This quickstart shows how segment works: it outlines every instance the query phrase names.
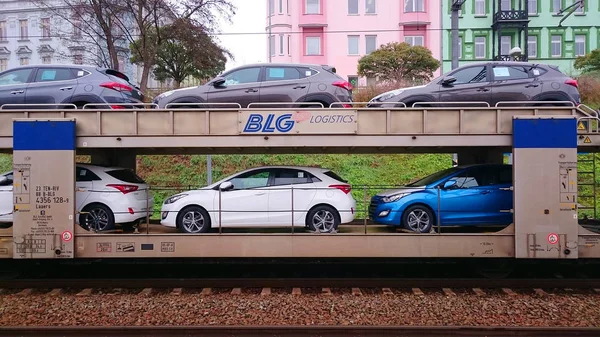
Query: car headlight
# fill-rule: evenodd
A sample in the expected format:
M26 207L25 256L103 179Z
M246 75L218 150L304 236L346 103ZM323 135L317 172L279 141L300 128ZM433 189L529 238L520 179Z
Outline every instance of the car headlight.
M170 91L168 91L163 93L159 95L155 98L155 101L158 101L167 97L168 97L174 93L174 91L172 90Z
M387 203L396 201L405 196L409 194L410 193L400 193L388 196L387 196L383 198L382 199L383 202Z
M164 202L164 204L171 204L187 196L187 194L180 194L167 198Z
M394 90L387 93L381 94L380 96L376 97L370 101L385 101L403 93L404 90L402 89L396 89L398 90Z

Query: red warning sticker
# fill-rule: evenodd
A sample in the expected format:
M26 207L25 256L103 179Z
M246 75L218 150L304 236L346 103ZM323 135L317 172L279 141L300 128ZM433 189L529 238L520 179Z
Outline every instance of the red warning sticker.
M62 232L61 237L63 241L68 242L68 241L72 240L73 236L71 232L67 230L67 231Z
M553 245L558 243L559 239L558 235L555 233L550 233L547 239L550 244L554 244Z

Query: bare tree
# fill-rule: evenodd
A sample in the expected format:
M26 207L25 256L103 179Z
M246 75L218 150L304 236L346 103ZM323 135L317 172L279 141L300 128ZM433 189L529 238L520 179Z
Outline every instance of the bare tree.
M71 47L81 47L93 53L86 45L95 47L98 64L116 69L119 65L119 54L124 55L128 49L134 57L138 64L142 66L142 74L139 82L142 92L146 90L150 72L155 63L158 46L162 40L159 28L163 25L184 18L207 27L216 27L218 16L223 16L229 19L235 14L235 7L227 0L182 0L178 2L171 0L31 0L46 12L58 17L70 26L71 32L64 32L57 34Z

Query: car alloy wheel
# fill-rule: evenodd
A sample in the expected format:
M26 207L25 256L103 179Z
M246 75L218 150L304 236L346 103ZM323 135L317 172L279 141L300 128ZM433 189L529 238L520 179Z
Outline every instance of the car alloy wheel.
M97 231L102 231L114 228L114 217L110 209L103 205L95 204L97 205L87 206L82 212L83 221L79 222L82 222L85 229Z
M406 228L414 232L421 233L426 233L430 232L434 222L433 215L431 211L425 207L419 205L413 206L407 209L403 218L403 222Z
M309 229L316 232L321 233L330 233L336 231L340 223L339 216L336 210L329 206L322 205L315 208L309 212L307 219Z
M210 219L208 213L202 208L198 206L189 206L180 211L177 218L177 226L183 231L187 233L203 233L207 232L210 227Z

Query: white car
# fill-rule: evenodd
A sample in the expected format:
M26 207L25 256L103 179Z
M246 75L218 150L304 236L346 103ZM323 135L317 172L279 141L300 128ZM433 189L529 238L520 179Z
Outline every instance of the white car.
M100 231L113 229L115 224L133 223L147 217L153 210L154 198L149 190L149 186L132 170L118 167L108 167L86 164L76 164L76 189L75 196L77 213L76 222L84 228ZM0 222L13 223L13 199L12 195L13 183L13 172L8 172L0 175Z
M305 226L311 230L323 233L334 232L341 223L347 223L354 220L356 203L351 193L351 185L329 170L320 168L287 166L270 166L250 169L228 177L204 188L177 194L165 199L161 209L161 224L168 227L175 227L186 233L206 233L210 228L227 227L274 227ZM293 188L293 210L294 216L292 221L292 186Z

